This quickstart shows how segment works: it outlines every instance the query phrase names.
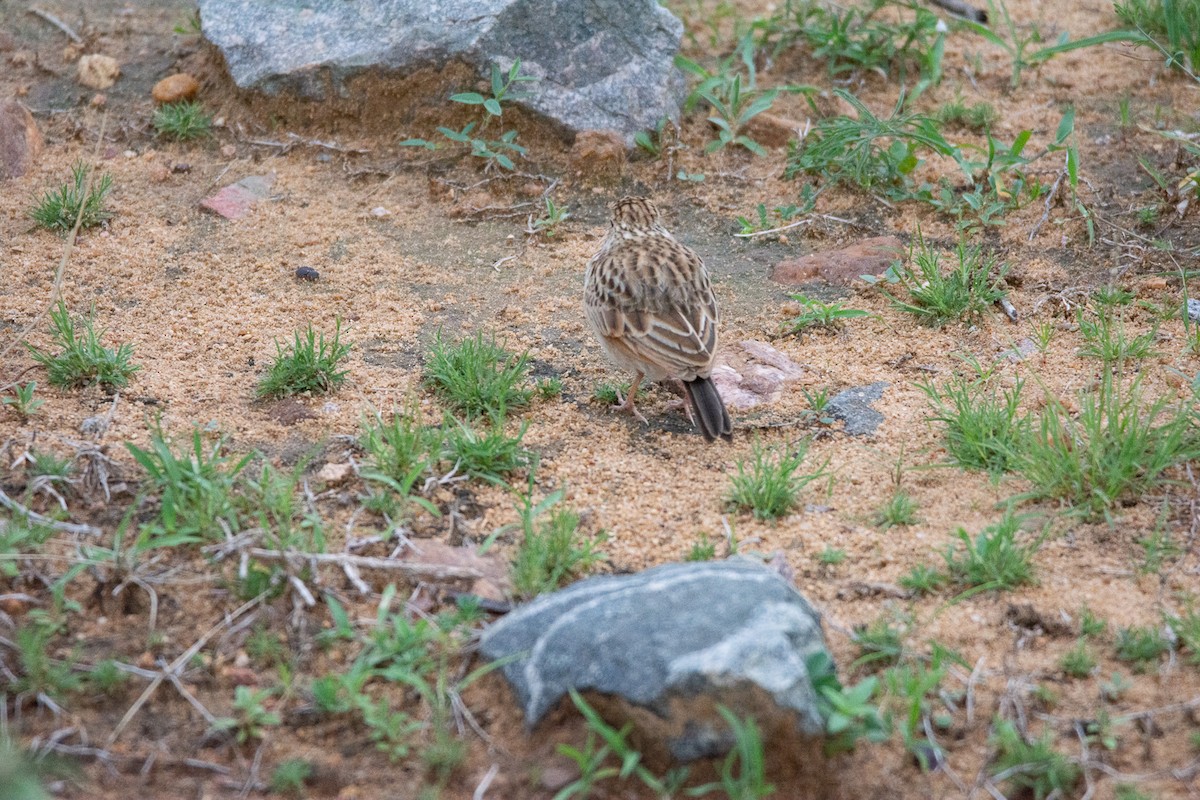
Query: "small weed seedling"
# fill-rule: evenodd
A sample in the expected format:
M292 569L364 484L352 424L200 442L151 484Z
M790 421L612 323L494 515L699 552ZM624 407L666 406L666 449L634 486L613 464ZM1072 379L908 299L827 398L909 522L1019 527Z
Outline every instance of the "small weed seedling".
M1080 613L1080 635L1085 638L1102 636L1107 630L1107 622L1099 618L1088 608L1084 606Z
M27 419L35 413L44 404L43 400L34 397L37 384L33 380L24 385L14 384L14 395L0 398L0 403L10 408L23 419Z
M534 454L521 445L529 423L523 422L515 436L510 436L505 432L502 418L494 418L486 429L481 431L472 424L459 420L448 415L443 427L445 438L444 460L453 462L454 472L466 474L496 484L504 484L507 475L534 464Z
M470 418L482 416L504 417L508 411L528 405L533 391L525 385L528 369L528 354L512 355L497 343L494 337L487 338L481 333L452 345L445 343L439 333L435 338L425 369L425 382L454 409Z
M233 706L234 716L217 718L211 728L217 732L233 732L239 744L261 739L266 734L266 728L280 725L282 720L278 713L268 710L265 703L275 692L270 689L253 689L247 686L236 686Z
M801 391L810 407L801 413L811 418L821 425L830 426L837 420L827 411L831 399L829 389L824 387L811 391L802 387Z
M779 94L779 88L763 89L757 86L752 34L747 34L740 41L733 55L724 60L714 73L687 58L677 55L675 61L678 67L698 78L700 82L688 98L685 109L689 110L701 99L713 110L708 120L717 130L717 137L706 146L706 152L713 152L730 144L740 146L759 156L765 156L767 150L743 132L751 119L769 109ZM745 69L745 80L742 73L734 70L734 62L739 56Z
M1075 678L1085 678L1095 669L1097 662L1087 645L1086 640L1080 639L1072 649L1063 655L1059 662L1060 667L1066 675Z
M51 312L52 337L62 351L54 355L25 343L32 358L47 369L49 385L61 388L74 388L94 384L117 389L125 388L129 379L141 368L131 363L133 348L129 344L119 345L115 351L99 344L104 331L96 332L93 319L89 316L81 320L81 331L61 301Z
M152 122L154 128L159 134L178 141L187 141L212 136L212 116L204 111L200 103L195 101L183 101L161 105L155 112Z
M963 128L979 133L989 130L998 119L999 115L990 103L982 102L971 105L966 104L960 100L955 100L944 104L937 114L938 118L943 124L954 127Z
M720 781L692 788L687 791L688 796L702 796L714 791L722 791L725 797L741 800L759 800L775 793L775 787L766 781L764 746L761 734L753 718L741 718L724 706L718 706L718 711L727 723L734 739L734 746L721 765Z
M542 400L548 401L556 399L562 396L564 386L561 378L555 377L547 377L535 382L534 387L538 397Z
M790 333L798 333L811 328L820 328L828 330L837 330L843 327L846 320L870 316L870 312L844 307L840 300L828 303L800 294L792 294L788 296L799 303L803 309L800 314L784 325Z
M1173 633L1178 643L1180 649L1189 652L1188 660L1194 664L1200 664L1200 611L1197 611L1195 599L1186 595L1183 599L1184 609L1180 614L1176 615L1169 614L1165 615L1165 622Z
M911 526L918 522L916 515L917 504L912 499L908 492L898 488L886 504L875 513L874 524L882 530L886 530L896 526Z
M940 78L944 33L935 14L923 8L907 6L914 13L911 19L890 20L875 16L884 5L872 3L869 8L827 6L805 3L797 6L787 5L787 9L794 12L794 17L790 22L795 31L785 29L784 42L797 38L809 47L813 57L825 61L831 77L864 71L874 71L880 74L898 74L901 81L907 81L915 71L919 71L924 83L935 84Z
M81 229L99 226L112 216L104 207L105 200L112 187L112 176L106 173L93 180L89 190L87 186L88 168L84 162L78 162L72 168L72 180L55 191L47 192L31 210L30 215L37 224L50 230L73 231L78 218Z
M1111 676L1110 680L1103 682L1100 686L1102 696L1106 699L1112 702L1116 702L1128 691L1132 688L1134 684L1132 680L1119 671L1114 671Z
M364 477L370 479L376 476L400 483L405 482L414 471L420 475L440 451L443 440L443 432L438 427L421 425L420 410L416 401L411 401L402 411L394 412L387 421L377 411L362 420L358 441L366 456L367 462Z
M833 94L855 108L856 116L839 116L820 120L800 144L789 152L784 178L793 179L802 174L816 175L827 185L849 183L865 191L881 193L894 200L906 199L911 193L911 173L922 163L917 154L922 147L943 156L955 156L959 151L939 133L937 121L928 116L904 112L905 97L901 95L889 119L876 116L860 99L842 89L835 89Z
M293 758L280 763L273 771L270 778L269 785L272 792L302 798L305 794L305 785L313 774L313 765L306 760Z
M1007 720L997 720L992 737L992 745L997 753L990 769L993 779L1003 779L1019 792L1029 792L1037 800L1045 800L1051 796L1062 797L1072 796L1074 788L1082 774L1078 765L1053 749L1053 733L1048 731L1039 740L1027 741L1012 722Z
M1200 4L1192 0L1127 0L1114 3L1114 10L1123 25L1136 29L1145 39L1136 43L1156 49L1166 58L1166 66L1180 70L1198 81L1196 73L1200 68Z
M481 123L476 121L469 122L459 131L443 126L437 128L444 138L453 144L465 146L473 157L483 159L485 171L497 166L508 171L516 170L512 157L526 153L524 146L516 144L517 130L508 130L495 139L482 138L482 133L491 121L502 116L503 109L502 102L517 99L511 92L514 83L536 80L531 76L519 76L521 63L518 58L505 74L495 63L491 67L491 96L487 97L477 92L456 93L449 99L465 105L482 107L486 113ZM434 150L439 149L439 144L418 138L411 138L400 142L400 146L414 146Z
M144 450L129 443L125 445L135 460L145 470L148 479L159 496L159 510L155 518L145 523L142 527L160 547L218 538L223 533L222 522L235 532L241 527L234 496L237 478L252 457L247 455L230 466L228 457L222 453L224 439L219 439L207 448L199 430L193 431L190 451L185 447L178 455L164 439L160 429L152 433L149 449Z
M914 595L920 596L931 593L946 583L947 579L946 575L934 568L922 564L914 567L906 574L900 577L898 581L899 585Z
M0 577L15 578L21 573L21 567L18 563L19 558L37 553L41 547L54 533L53 527L33 524L15 517L6 521L0 527Z
M881 616L869 625L856 626L853 638L861 653L854 663L855 668L866 665L889 666L899 662L904 653L903 643L911 628L912 620L900 613L889 616Z
M1081 356L1100 359L1106 367L1115 368L1131 361L1138 362L1154 355L1153 345L1158 331L1154 330L1128 338L1124 326L1121 322L1113 320L1109 314L1102 312L1093 320L1081 313L1078 319L1080 333L1086 342L1078 351Z
M522 535L511 570L513 587L517 594L528 599L559 588L570 578L586 571L606 556L596 548L607 538L603 532L592 538L584 536L578 531L579 517L573 510L563 507L554 507L563 499L564 491L559 489L534 506L530 493L523 496L518 509L521 519L519 525Z
M847 556L845 550L827 545L821 552L817 554L817 560L820 565L829 567L836 566L844 562Z
M313 395L333 392L344 383L348 370L339 368L342 361L346 359L352 346L340 340L340 319L338 319L332 339L327 340L323 333L318 335L310 324L302 336L298 330L294 335L294 341L285 351L276 339L276 355L266 375L257 387L257 397L262 398L281 397L308 393Z
M962 20L962 25L1008 53L1012 64L1010 89L1015 90L1020 86L1021 76L1024 71L1038 67L1056 55L1074 50L1113 42L1136 41L1141 37L1129 31L1111 31L1071 42L1068 33L1064 31L1056 43L1038 47L1044 42L1041 33L1036 26L1027 31L1012 19L1004 0L998 0L997 4L992 4L992 15L995 20L990 26L969 20Z
M776 519L789 514L796 504L800 491L811 482L826 476L827 459L815 472L797 474L808 450L808 442L802 442L791 451L765 446L757 440L752 447L752 460L748 463L740 458L736 463L737 473L731 477L731 488L727 497L728 504L735 510L751 511L756 518L764 520Z
M661 779L641 763L642 755L628 740L634 724L629 722L619 730L609 725L573 687L569 691L573 703L584 718L588 728L588 742L583 751L564 745L559 746L558 751L576 763L580 769L580 777L557 793L553 800L566 800L577 797L586 798L591 796L595 782L612 777L626 778L635 777L657 797L677 797L687 774L687 768L671 770ZM620 762L621 768L603 767L610 755ZM729 795L755 800L766 795L758 794ZM742 740L738 739L729 759L735 759ZM753 774L754 768L752 764L742 770ZM705 786L705 791L696 794L706 794L713 789ZM605 743L597 748L597 738Z
M853 687L844 687L837 678L832 659L823 651L811 655L806 663L813 687L817 693L818 705L826 724L826 751L830 754L852 751L860 740L875 742L887 741L891 733L890 722L872 701L878 690L879 678L875 676L865 678Z
M694 543L685 558L686 561L693 562L710 561L716 558L716 543L710 539L706 533L702 533L698 542Z
M592 400L603 405L613 405L624 402L626 397L629 397L629 380L621 384L615 384L607 380L597 385L592 392ZM646 383L637 387L637 396L633 399L641 399L646 396Z
M1166 636L1158 628L1134 626L1118 630L1114 647L1116 656L1119 660L1133 663L1135 670L1141 672L1157 661L1162 654L1168 652L1171 646Z
M951 578L968 589L983 591L1011 589L1034 582L1035 574L1032 558L1041 545L1041 537L1025 544L1017 543L1017 537L1022 521L1010 508L999 522L987 527L973 539L964 528L959 528L956 536L958 543L947 548L944 555Z
M774 207L769 216L765 203L758 203L756 207L757 221L744 216L738 216L737 221L741 229L736 235L743 238L757 237L770 233L778 234L785 230L806 223L805 216L813 211L817 194L811 185L806 184L801 190L800 205L792 204Z
M56 624L48 622L34 621L16 629L13 638L17 667L15 679L10 685L16 698L31 698L53 709L64 696L79 689L83 684L83 678L67 663L51 658L49 645L56 632Z
M529 236L543 236L548 239L553 238L558 233L558 226L571 216L566 207L555 204L552 198L545 197L545 212L535 220L532 214L528 218L525 234Z
M520 75L521 61L517 58L506 73L502 72L498 64L492 64L490 68L490 84L491 95L486 97L476 91L452 94L449 100L469 106L482 106L490 117L501 117L503 111L502 102L521 99L513 89L515 84L536 81L536 77Z

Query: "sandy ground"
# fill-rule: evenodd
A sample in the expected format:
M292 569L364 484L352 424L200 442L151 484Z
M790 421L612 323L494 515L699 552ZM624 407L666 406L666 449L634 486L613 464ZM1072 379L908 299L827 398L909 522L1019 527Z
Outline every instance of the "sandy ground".
M0 54L0 97L19 96L34 112L48 145L35 170L0 190L0 340L5 346L46 308L65 240L30 223L31 201L92 153L103 124L99 166L113 177L110 224L81 235L65 272L61 296L75 312L92 307L108 343L130 343L141 370L122 394L103 442L131 481L138 475L121 442L145 445L156 419L169 434L188 435L194 426L224 433L235 453L256 450L280 466L316 452L311 469L342 460L365 412L401 406L415 394L431 421L442 411L420 387L422 360L432 337L494 332L512 349L528 349L537 375L560 377L564 395L531 408L526 443L540 454L539 491L565 487L587 530L608 532L606 570L628 571L682 558L702 536L721 541L728 523L745 551L783 554L803 592L826 613L831 650L844 666L858 654L847 632L893 613L912 616L909 646L922 653L935 641L963 655L948 690L972 696L972 715L960 705L945 740L952 772L920 773L898 747L865 748L832 762L819 794L830 797L955 797L967 794L988 754L988 724L995 713L1022 714L1066 753L1080 752L1071 721L1161 708L1200 697L1200 671L1178 658L1135 676L1113 657L1110 634L1092 678L1066 679L1056 664L1076 639L1011 623L1009 609L1028 603L1045 619L1074 625L1085 605L1111 626L1154 625L1199 586L1194 485L1185 483L1122 510L1114 524L1081 522L1042 505L1025 507L1052 532L1036 558L1039 583L1011 593L905 599L887 588L919 563L937 566L957 527L976 532L999 517L997 504L1027 487L949 468L919 382L940 381L963 369L963 357L990 364L1048 320L1059 328L1046 353L996 367L1006 386L1021 378L1061 399L1094 385L1098 365L1076 354L1080 340L1066 305L1111 282L1157 305L1182 302L1178 268L1193 265L1200 236L1194 213L1153 232L1176 246L1174 255L1151 250L1131 234L1130 210L1153 201L1152 181L1137 165L1138 154L1167 167L1175 150L1151 131L1117 129L1117 100L1126 96L1137 121L1195 130L1198 86L1162 73L1151 56L1115 48L1068 53L1027 76L1020 90L1008 93L1008 58L965 33L950 38L943 83L921 101L931 109L956 97L992 102L1000 116L993 134L1005 142L1027 127L1039 149L1052 137L1064 104L1076 103L1085 200L1097 211L1100 240L1090 248L1079 220L1057 206L1031 242L1027 235L1044 211L1039 201L977 239L1012 267L1011 296L1021 322L993 313L973 327L924 328L867 287L845 292L847 305L873 312L834 335L780 336L787 291L766 278L776 260L887 233L953 247L954 229L926 207L887 205L844 189L824 194L817 211L852 223L824 220L779 242L736 240L736 216L795 200L799 185L782 180L783 147L758 160L730 150L705 156L706 125L699 114L685 123L676 167L708 175L702 185L669 180L660 160L635 160L611 183L581 171L563 142L523 119L528 174L558 177L553 197L573 214L552 240L527 240L523 228L544 183L529 177L466 189L481 178L470 163L448 163L395 145L408 135L429 135L442 103L396 119L364 109L359 118L275 102L267 115L229 89L216 59L193 38L170 33L188 7L167 3L98 4L83 17L63 5L54 9L83 32L88 46L63 53L63 36L13 5L0 10L9 45ZM776 405L734 415L735 443L708 447L655 389L644 406L649 426L610 413L590 398L598 382L619 380L587 333L579 306L583 266L603 236L606 203L626 193L649 193L662 206L671 228L707 260L723 310L723 341L766 340L805 369ZM161 690L117 748L116 773L88 764L90 784L64 787L64 796L232 797L249 774L251 755L212 745L199 756L232 769L230 778L165 764L191 751L206 726L179 698ZM128 616L87 605L69 617L58 653L135 661L146 651L172 659L238 601L198 558L160 590L160 640L147 647L144 609ZM560 741L582 742L578 721L561 712L529 737L497 678L467 694L492 743L472 737L471 756L443 797L468 798L492 762L502 766L492 797L549 798L538 779ZM321 778L309 796L413 796L420 770L373 753L361 726L291 722L267 739L260 774L288 757L313 759ZM1123 779L1158 797L1196 796L1195 717L1168 710L1122 726L1117 750L1102 753L1096 797L1109 797ZM832 480L808 489L804 510L772 524L727 511L728 477L755 441L779 445L812 436L809 465L827 460ZM253 397L278 340L309 324L330 334L337 319L352 347L346 388L329 397L302 399L305 420ZM84 418L109 410L114 399L99 390L54 391L16 348L0 367L0 381L37 379L45 406L28 423L0 414L0 439L12 455L29 444L67 454ZM212 141L180 146L153 136L149 86L179 67L202 77L202 100L224 122ZM804 389L831 390L887 381L878 433L858 438L803 421ZM432 498L463 509L456 535L475 541L516 518L510 494L474 484ZM1178 319L1158 326L1158 356L1144 365L1146 388L1153 395L1180 391L1174 374L1200 371ZM103 740L133 696L71 706L69 723L27 709L15 728L25 738L69 724ZM1082 37L1115 24L1105 3L1077 4L1061 15L1035 2L1013 2L1014 19ZM272 196L233 223L198 210L200 199L240 177L274 174ZM101 109L73 79L79 52L109 52L125 66ZM214 667L194 688L209 707L226 710L233 690L221 666L234 660L242 642L234 635L205 650ZM1158 523L1180 534L1185 550L1159 574L1141 574L1142 540ZM895 489L897 475L919 506L919 524L880 532L871 519ZM829 86L823 68L799 54L783 54L761 80ZM336 550L350 529L350 489L321 496ZM711 2L676 9L691 21L690 56L706 55ZM848 87L875 109L891 108L896 87L867 74ZM772 752L782 798L813 789L786 756ZM112 507L92 498L71 512L113 531L128 496ZM1113 703L1101 699L1100 684L1118 669L1133 678L1133 687ZM346 150L262 145L290 134L335 141ZM783 97L774 111L802 121L810 112L799 97ZM1132 304L1124 320L1132 332L1151 328L1151 311ZM429 518L415 525L422 537L448 537L448 521ZM305 660L313 675L337 665L337 651ZM824 567L817 557L827 547L846 551L843 563ZM283 630L289 609L282 603L261 617ZM293 279L302 264L320 270L316 284ZM164 761L142 778L137 769L151 752ZM762 3L736 4L744 19L766 12ZM48 346L47 326L40 321L27 340ZM364 536L378 523L359 516L352 531ZM1054 691L1053 705L1033 699L1039 684ZM472 212L488 205L513 209L511 216ZM9 489L23 482L16 470L3 479ZM372 617L373 602L361 601L355 612ZM600 796L638 796L629 787Z

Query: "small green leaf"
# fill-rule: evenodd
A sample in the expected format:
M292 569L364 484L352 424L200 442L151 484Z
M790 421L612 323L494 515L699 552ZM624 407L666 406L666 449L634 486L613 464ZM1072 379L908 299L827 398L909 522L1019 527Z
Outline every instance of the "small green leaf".
M451 96L450 100L461 103L471 105L479 105L484 104L485 99L481 94L474 92L468 92L466 93L458 93Z

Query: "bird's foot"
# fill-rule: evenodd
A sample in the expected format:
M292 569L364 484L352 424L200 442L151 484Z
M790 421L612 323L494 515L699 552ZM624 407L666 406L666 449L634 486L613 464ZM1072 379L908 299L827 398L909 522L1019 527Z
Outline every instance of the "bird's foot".
M639 420L646 425L650 425L645 416L637 409L634 403L634 399L635 391L631 390L627 397L624 398L621 403L613 407L616 412L629 414ZM619 392L617 397L620 399Z

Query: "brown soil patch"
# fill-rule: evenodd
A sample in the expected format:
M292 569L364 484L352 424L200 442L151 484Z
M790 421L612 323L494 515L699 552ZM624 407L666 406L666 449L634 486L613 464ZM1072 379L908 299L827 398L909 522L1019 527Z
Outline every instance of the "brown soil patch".
M70 496L70 516L114 534L140 477L122 442L146 446L152 425L185 437L196 427L226 434L236 454L257 450L278 466L342 461L365 412L402 406L414 395L431 422L442 412L420 385L423 357L433 336L495 331L512 349L528 349L537 375L561 378L563 397L529 410L526 444L540 452L539 491L563 488L589 531L607 530L608 571L631 571L683 557L702 534L719 541L727 520L745 551L783 554L803 592L825 611L831 649L844 670L859 653L846 633L890 613L912 615L911 646L925 653L933 640L963 656L947 683L957 709L940 736L951 770L923 774L899 746L867 747L832 760L821 788L767 742L779 797L892 798L984 796L976 778L988 760L991 716L1019 714L1066 753L1080 753L1073 722L1162 710L1121 727L1116 750L1090 745L1101 798L1125 781L1161 798L1196 795L1195 718L1174 705L1200 697L1200 670L1177 658L1139 675L1113 657L1111 630L1155 624L1199 586L1194 484L1183 483L1125 509L1114 524L1082 523L1039 507L1055 531L1036 556L1039 584L1006 594L906 599L887 589L917 564L935 565L959 526L975 533L998 517L997 504L1026 488L1018 478L998 482L950 468L919 383L951 376L968 356L990 363L1048 321L1059 329L1046 353L997 367L1006 383L1022 378L1063 399L1095 383L1097 363L1080 357L1071 305L1109 282L1136 292L1125 325L1140 333L1157 321L1147 304L1180 304L1186 295L1176 276L1200 242L1195 213L1134 236L1132 210L1157 199L1137 156L1169 169L1176 151L1151 131L1117 128L1117 100L1126 96L1137 121L1195 129L1196 86L1157 70L1155 57L1111 48L1073 52L1054 59L1009 93L1007 57L965 33L949 39L943 84L921 100L931 110L959 95L995 105L999 140L1032 127L1034 149L1050 141L1065 104L1076 104L1085 199L1097 213L1099 240L1090 248L1080 219L1056 205L1032 242L1042 203L1024 207L978 240L1013 266L1011 299L1023 317L1014 325L997 312L972 327L923 328L873 290L853 289L846 303L873 312L835 334L778 339L787 291L767 278L778 261L884 234L954 247L955 228L924 205L893 207L847 189L823 194L818 211L852 224L824 221L769 243L735 238L737 216L795 201L799 184L782 180L783 147L760 159L728 149L706 156L709 128L700 113L685 121L671 170L707 175L703 183L673 181L663 160L634 158L615 180L586 175L559 134L520 114L504 115L529 149L528 176L480 183L474 164L396 145L470 118L453 103L426 101L471 81L452 69L398 89L382 83L365 103L329 107L237 96L221 76L219 60L191 37L170 34L191 8L173 0L127 5L91 2L85 21L65 2L52 9L79 27L88 46L65 53L63 35L11 3L0 10L11 39L0 52L0 97L18 97L32 109L47 143L38 166L0 191L0 334L4 347L47 307L63 237L34 227L26 215L34 197L63 181L72 163L91 154L105 114L109 115L100 168L113 175L112 222L81 235L66 271L62 297L75 312L93 307L108 343L130 343L140 367L98 443L116 463L112 495ZM629 192L653 195L677 236L706 258L722 305L724 341L768 340L807 370L769 410L736 416L733 446L706 446L656 388L643 406L649 427L610 414L589 399L598 382L619 380L585 330L579 303L583 266L604 233L606 203ZM257 753L205 736L206 723L176 690L162 686L102 762L83 757L85 781L60 789L67 797L232 797L261 786L279 762L302 757L317 766L309 797L416 797L424 777L416 758L388 761L354 720L313 715L299 687L346 664L352 653L313 650L310 635L328 622L324 608L295 610L283 599L265 604L204 646L184 682L205 707L226 715L237 684L280 685L278 666L248 660L245 641L255 627L279 633L296 652L296 690L275 702L284 719ZM52 641L52 655L90 664L108 657L149 668L172 661L241 601L228 590L234 567L176 554L165 561L152 636L148 594L131 585L117 602L83 577L72 583L65 632ZM493 674L463 697L490 740L468 733L469 756L441 796L468 799L493 763L500 766L488 797L549 799L543 773L565 763L554 746L585 740L577 715L562 708L529 735L502 681ZM810 508L773 525L726 512L728 476L756 439L779 444L814 435L811 463L829 458L829 492L809 491ZM308 324L330 333L339 318L352 349L348 386L328 397L261 403L253 391L280 342ZM44 407L27 422L0 410L5 470L28 445L71 454L84 419L108 412L113 400L100 390L54 391L17 347L0 367L0 382L37 379ZM509 492L475 483L432 490L443 516L414 522L414 537L470 544L517 518ZM224 121L213 141L181 146L153 136L151 86L181 69L201 79L200 99ZM7 725L24 742L73 726L69 741L102 744L146 683L138 678L114 698L72 697L62 719L28 706ZM806 422L803 388L838 390L879 381L891 384L878 406L886 420L876 436L859 440ZM1178 317L1158 325L1157 356L1144 367L1147 391L1172 395L1200 368ZM1012 2L1014 19L1080 38L1114 26L1108 4ZM1085 605L1110 624L1092 677L1067 680L1057 666ZM276 174L272 196L234 223L199 211L200 199L245 176ZM359 486L319 493L332 551L383 526L373 515L354 515ZM903 462L901 482L919 504L919 524L882 532L870 524ZM115 56L122 72L99 109L74 76L83 51ZM573 214L552 240L528 240L523 229L548 181L558 179L554 199ZM802 54L786 53L760 75L763 82L830 85L823 67ZM1142 574L1143 538L1169 528L1184 549L1157 574ZM880 112L894 105L897 86L869 73L852 79L853 93ZM715 2L677 8L690 20L693 58L705 53ZM373 620L378 597L360 598L341 577L330 583L355 619ZM443 588L411 584L400 591L420 608L438 608ZM0 577L0 594L22 592L48 604L46 585ZM799 96L782 96L773 111L783 120L812 116ZM1100 687L1117 670L1134 679L1120 699L1103 701ZM0 635L8 636L6 613L20 622L33 608L17 605L0 612ZM767 3L733 3L743 21L766 13ZM824 567L817 557L827 547L845 551L842 564ZM16 467L0 478L9 495L24 488ZM27 339L45 348L48 326L40 320ZM1154 237L1173 243L1176 256L1145 246ZM294 278L300 265L320 271L316 283ZM368 574L374 593L398 576ZM631 784L597 796L638 797ZM501 556L514 551L511 535L497 544ZM337 144L308 146L288 135Z

